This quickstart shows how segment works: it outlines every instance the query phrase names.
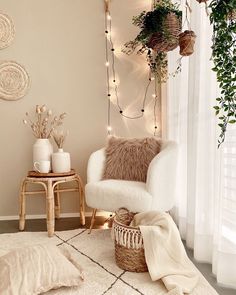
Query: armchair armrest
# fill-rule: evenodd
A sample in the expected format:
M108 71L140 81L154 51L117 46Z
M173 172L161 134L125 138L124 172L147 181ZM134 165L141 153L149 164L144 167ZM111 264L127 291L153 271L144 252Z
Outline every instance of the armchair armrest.
M147 176L146 186L147 190L153 197L152 208L159 211L168 211L174 206L175 198L176 171L177 165L177 158L178 152L177 143L169 141L163 143L162 149L160 153L154 157L150 164L148 169Z
M87 183L100 181L102 178L103 171L105 162L105 149L103 148L91 154L88 162L87 171Z

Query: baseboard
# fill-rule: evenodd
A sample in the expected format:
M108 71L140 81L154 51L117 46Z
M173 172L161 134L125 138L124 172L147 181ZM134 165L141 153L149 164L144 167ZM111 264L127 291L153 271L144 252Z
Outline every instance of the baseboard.
M0 216L0 221L14 220L18 220L19 219L19 215L14 215L12 216ZM26 219L44 219L46 218L46 214L40 214L36 215L26 215ZM69 218L74 217L78 217L81 215L78 213L61 213L60 216L62 218ZM97 216L107 216L108 214L107 212L101 211L102 212L98 212ZM85 216L88 217L90 217L92 213L93 212L85 212Z

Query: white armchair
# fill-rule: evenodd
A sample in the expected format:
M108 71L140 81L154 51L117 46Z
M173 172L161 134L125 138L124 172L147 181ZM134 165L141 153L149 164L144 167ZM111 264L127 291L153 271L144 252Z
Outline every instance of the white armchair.
M149 166L148 170L146 183L142 182L110 179L106 180L102 180L102 176L105 162L105 148L101 149L91 154L88 162L87 173L87 184L85 187L86 204L93 209L90 232L93 226L97 209L100 209L105 211L114 212L121 207L125 207L133 212L143 212L151 210L168 211L173 207L175 199L175 186L176 174L177 152L177 146L176 142L166 141L162 143L161 152L154 157Z

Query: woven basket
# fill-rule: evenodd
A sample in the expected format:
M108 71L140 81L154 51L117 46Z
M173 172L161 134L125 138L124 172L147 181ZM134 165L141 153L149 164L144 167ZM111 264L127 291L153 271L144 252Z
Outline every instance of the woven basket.
M194 47L196 36L194 32L192 31L187 30L185 31L179 35L179 39L180 53L182 56L187 56L191 55L194 51Z
M129 226L129 225L135 214L130 212L124 208L120 208L117 212L113 222L113 235L115 246L115 256L116 264L122 269L127 271L136 272L146 272L148 271L145 259L143 241L141 233L139 228Z
M166 52L170 51L174 49L178 46L178 37L181 31L181 19L177 17L175 13L169 13L163 23L163 31L161 32L157 32L152 35L147 44L147 46L157 52Z

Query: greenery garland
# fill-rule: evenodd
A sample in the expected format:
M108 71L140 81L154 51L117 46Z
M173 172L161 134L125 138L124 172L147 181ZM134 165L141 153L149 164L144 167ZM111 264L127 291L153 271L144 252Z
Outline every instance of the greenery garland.
M219 118L220 121L218 125L222 129L218 141L218 147L224 142L227 125L236 123L236 0L213 0L210 4L211 11L210 16L210 21L213 25L213 33L212 58L214 63L214 67L212 70L216 72L218 82L221 90L220 95L217 99L218 105L214 107L216 114Z

